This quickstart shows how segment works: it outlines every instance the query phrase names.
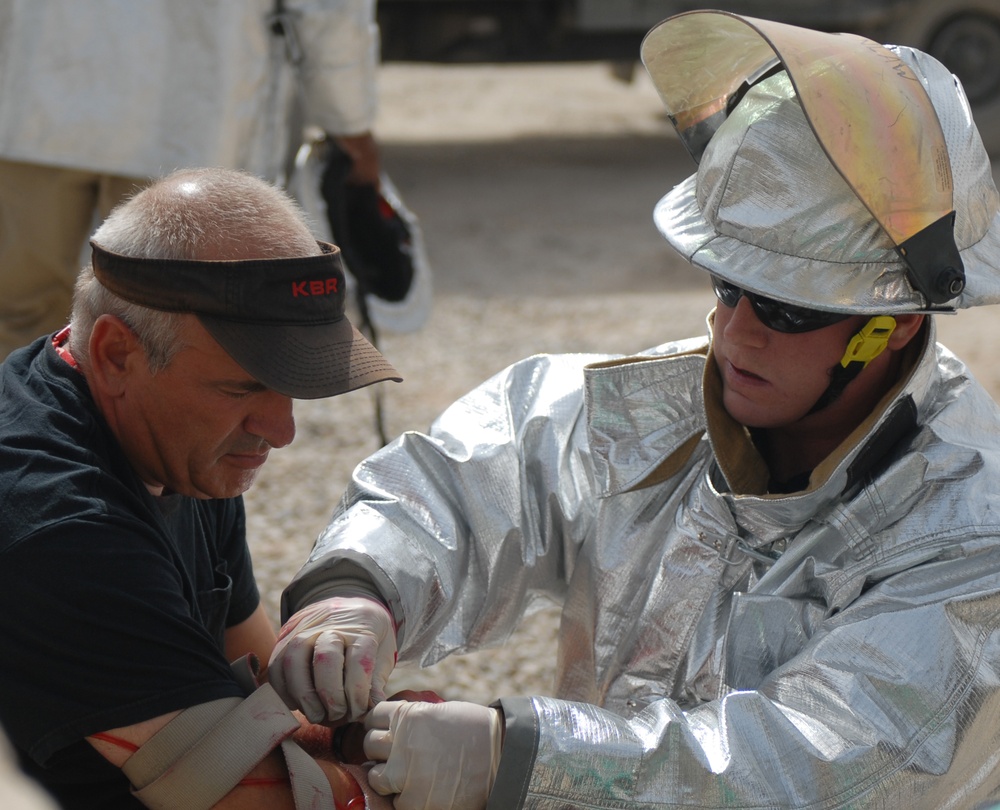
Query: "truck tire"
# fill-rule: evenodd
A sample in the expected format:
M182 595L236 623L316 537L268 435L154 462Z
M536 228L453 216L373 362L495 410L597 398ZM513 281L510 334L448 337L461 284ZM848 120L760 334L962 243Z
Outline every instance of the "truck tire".
M919 0L919 2L902 4L902 12L888 28L885 39L888 43L915 47L937 58L959 77L969 98L975 120L986 148L991 156L1000 157L1000 0L962 0L945 4L939 0Z

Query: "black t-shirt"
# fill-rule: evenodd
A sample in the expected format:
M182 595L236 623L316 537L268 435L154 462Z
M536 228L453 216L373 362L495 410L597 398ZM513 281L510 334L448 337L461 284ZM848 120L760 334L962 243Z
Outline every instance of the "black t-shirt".
M175 495L153 498L135 474L96 408L82 375L57 355L48 339L40 339L0 364L0 721L19 751L25 769L55 795L66 808L141 808L130 795L127 780L83 739L90 734L135 723L206 701L242 694L222 651L223 630L248 618L260 603L245 538L243 499L201 500Z

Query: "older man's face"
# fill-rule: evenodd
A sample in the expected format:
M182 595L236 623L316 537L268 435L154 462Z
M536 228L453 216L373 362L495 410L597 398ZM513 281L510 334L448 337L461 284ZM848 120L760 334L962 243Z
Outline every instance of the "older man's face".
M251 486L270 449L289 445L295 433L291 399L266 388L244 371L217 343L193 316L185 316L181 336L184 345L167 367L153 376L142 365L129 377L127 393L118 410L120 440L141 478L155 493L159 488L198 498L227 498L239 495Z

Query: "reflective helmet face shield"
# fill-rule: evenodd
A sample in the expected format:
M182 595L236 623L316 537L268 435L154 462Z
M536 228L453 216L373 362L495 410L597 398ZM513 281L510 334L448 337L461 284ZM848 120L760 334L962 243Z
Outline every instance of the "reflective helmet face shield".
M956 298L966 286L963 265L954 237L953 183L947 146L937 114L920 80L898 55L873 41L850 34L832 34L716 11L682 13L661 23L645 36L641 56L683 144L698 162L710 140L749 87L777 70L786 70L808 122L827 157L890 239L908 268L911 283L929 302L928 310Z

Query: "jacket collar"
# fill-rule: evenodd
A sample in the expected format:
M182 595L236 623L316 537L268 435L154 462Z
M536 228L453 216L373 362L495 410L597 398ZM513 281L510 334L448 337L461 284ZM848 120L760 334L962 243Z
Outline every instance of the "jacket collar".
M706 337L667 345L647 355L619 359L590 365L585 368L585 400L588 433L600 496L609 496L664 480L677 472L688 459L705 431L705 421L702 382L708 345Z
M707 431L729 497L773 500L807 499L813 509L815 500L836 496L865 476L884 457L886 449L915 424L918 406L926 397L935 361L936 328L929 317L921 341L907 358L909 369L856 430L815 469L806 490L788 495L767 495L768 470L745 428L730 417L721 405L721 384L707 337L665 345L647 354L593 364L585 368L585 391L588 431L599 494L604 497L654 485L676 474L685 466Z

